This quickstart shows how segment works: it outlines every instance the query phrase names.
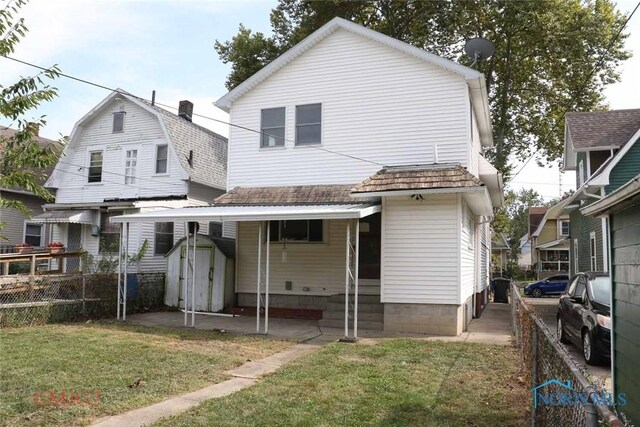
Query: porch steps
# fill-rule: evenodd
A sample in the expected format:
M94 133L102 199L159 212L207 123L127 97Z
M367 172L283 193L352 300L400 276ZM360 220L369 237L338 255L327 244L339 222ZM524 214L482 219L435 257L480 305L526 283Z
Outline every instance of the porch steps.
M383 330L384 307L378 295L360 295L358 299L358 328L366 330ZM344 328L344 307L345 299L344 295L334 295L328 298L327 308L323 313L323 317L319 322L319 327L332 328Z

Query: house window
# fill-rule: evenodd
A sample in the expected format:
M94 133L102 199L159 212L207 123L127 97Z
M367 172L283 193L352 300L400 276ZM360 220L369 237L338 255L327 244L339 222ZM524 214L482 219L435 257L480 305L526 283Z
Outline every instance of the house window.
M279 108L261 109L261 147L271 147L284 146L285 128L285 110L284 106Z
M154 255L166 255L173 246L174 232L174 222L163 222L161 223L155 223L155 234Z
M110 222L110 218L115 216L122 215L123 211L112 211L102 210L100 216L100 240L99 253L111 253L119 251L120 239L120 226Z
M113 112L113 121L112 132L115 133L119 133L123 132L124 126L124 119L126 112L123 111Z
M575 274L579 272L579 267L578 248L579 245L577 237L573 241L573 243L574 269L573 273Z
M578 166L578 170L577 183L578 188L581 187L585 180L584 171L584 161L582 160L581 159Z
M290 242L323 242L323 220L287 220L285 221L270 221L270 241L273 242L285 241Z
M34 224L28 223L25 225L24 238L24 242L30 244L35 247L42 247L42 224Z
M103 151L91 151L89 160L88 183L98 183L102 181Z
M218 222L209 222L208 229L208 235L211 237L222 237L222 224Z
M593 271L597 271L597 263L596 238L595 232L591 232L590 235L590 270Z
M158 145L156 148L156 159L155 174L163 174L167 173L168 153L168 145Z
M317 144L321 144L321 104L311 104L307 105L296 106L296 145Z
M561 221L560 222L560 235L563 236L569 236L570 232L570 222L568 221L563 221L565 220Z
M126 150L125 167L125 184L136 184L137 155L137 150Z

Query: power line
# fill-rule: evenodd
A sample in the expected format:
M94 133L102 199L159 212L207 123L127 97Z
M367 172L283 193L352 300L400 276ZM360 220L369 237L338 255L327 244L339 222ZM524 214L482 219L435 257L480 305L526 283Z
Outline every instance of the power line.
M56 72L59 76L110 91L133 97L151 105L151 101L131 93L96 83L61 72ZM202 118L255 133L260 135L273 136L284 141L295 143L295 141L286 138L282 138L254 129L219 119L199 114L193 113L193 116ZM326 148L313 145L308 145L307 147L315 149L344 157L369 163L384 167L384 164L371 160L366 159L353 155L337 152ZM7 59L35 68L45 71L49 69L23 60L7 56L3 56ZM174 110L178 110L176 107L154 101L153 105L156 105Z
M640 5L640 0L619 29L605 50L609 51L618 40L622 32L637 10ZM602 57L600 59L593 68L585 79L581 87L577 93L581 95L582 93L593 76L598 70L599 66L601 66L605 59L606 58ZM537 153L534 152L511 178L508 182L512 182L535 156ZM543 140L547 140L556 129L560 121L556 121ZM568 112L565 108L563 116ZM571 99L575 100L576 96Z

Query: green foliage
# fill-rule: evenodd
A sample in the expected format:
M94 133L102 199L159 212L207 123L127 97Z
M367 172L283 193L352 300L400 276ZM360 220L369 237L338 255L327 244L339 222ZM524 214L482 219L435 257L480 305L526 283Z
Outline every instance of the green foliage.
M496 55L476 66L486 76L493 121L495 148L486 155L507 178L511 169L509 158L525 159L535 151L550 161L558 160L562 152L564 112L605 108L603 93L605 86L619 80L618 65L631 55L624 49L625 33L607 50L625 19L611 0L483 1L397 1L392 0L370 1L335 0L331 1L280 0L270 17L273 35L268 37L261 33L255 33L241 25L238 34L229 41L216 43L215 48L224 62L233 64L225 85L232 89L334 17L339 16L465 65L470 65L471 60L463 54L464 41L479 36L492 40L496 46ZM586 90L581 90L586 81ZM587 80L595 68L595 73Z
M57 94L57 90L46 82L59 76L59 69L54 66L31 77L22 77L15 83L5 87L0 84L0 116L12 121L8 127L15 128L16 132L0 137L0 188L5 188L29 192L48 201L53 199L52 194L41 186L45 179L45 168L55 165L61 151L61 145L42 145L36 138L38 129L46 124L43 116L26 120L24 117L41 104L53 100ZM15 18L21 7L25 4L25 0L15 0L7 10L0 10L0 35L5 35L0 40L0 55L5 56L12 54L17 44L26 33L27 29L22 19ZM16 209L25 215L31 215L30 211L22 201L0 196L0 208ZM0 223L0 230L5 225Z
M512 190L508 190L505 194L505 204L494 212L494 220L492 224L494 231L507 234L509 244L511 249L511 258L516 259L519 252L518 250L520 238L528 233L528 211L530 207L541 206L545 206L544 200L534 189L522 189L517 193Z
M108 244L101 238L100 245L99 255L95 256L84 250L81 251L83 269L86 273L93 274L98 274L109 275L117 273L118 267L119 242ZM127 266L139 266L139 263L146 254L149 247L149 240L145 239L139 250L135 253L127 256ZM121 260L125 260L125 255L123 252Z

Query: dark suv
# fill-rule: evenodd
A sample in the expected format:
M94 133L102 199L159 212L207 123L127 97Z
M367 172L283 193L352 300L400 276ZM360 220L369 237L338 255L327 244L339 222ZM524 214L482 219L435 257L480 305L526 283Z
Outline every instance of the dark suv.
M572 277L565 293L560 296L557 318L557 332L559 340L564 343L572 342L583 349L583 354L586 362L591 365L599 363L610 358L610 338L611 330L610 307L611 283L608 275L599 273L579 273Z

